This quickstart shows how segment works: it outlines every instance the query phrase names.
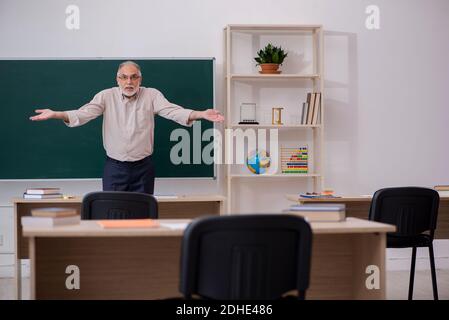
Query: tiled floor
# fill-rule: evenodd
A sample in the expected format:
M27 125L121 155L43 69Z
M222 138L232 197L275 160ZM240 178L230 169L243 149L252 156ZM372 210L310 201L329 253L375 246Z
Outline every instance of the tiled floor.
M400 300L407 299L408 291L409 273L406 271L391 271L387 273L387 299L392 300ZM420 300L429 299L433 299L430 271L416 271L414 291L414 299ZM449 300L449 270L438 270L437 275L439 294L439 298L442 299ZM14 283L12 278L0 278L0 300L13 299L14 289ZM23 299L29 299L29 278L23 278Z
M387 273L387 299L392 300L403 300L408 298L409 278L409 271L391 271ZM433 299L433 295L431 278L431 274L430 270L424 271L423 269L415 272L414 291L413 298L417 300L429 300ZM440 300L449 300L449 270L443 269L445 270L437 270L438 295Z

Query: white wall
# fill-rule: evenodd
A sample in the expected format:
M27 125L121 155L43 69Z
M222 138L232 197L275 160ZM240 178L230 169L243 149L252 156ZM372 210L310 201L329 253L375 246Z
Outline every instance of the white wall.
M212 1L202 0L128 1L46 0L34 1L0 0L0 58L75 57L216 57L216 82L218 106L222 104L223 27L228 24L323 24L325 31L326 142L325 185L343 194L366 194L384 186L405 185L431 186L449 182L448 118L449 50L449 0L424 1L420 0L362 0L284 0ZM302 182L290 182L282 187L275 183L247 182L237 188L241 200L237 207L242 211L280 210L289 204L282 195L301 191ZM156 192L201 193L221 192L220 181L166 180L157 182ZM60 186L65 193L80 194L101 188L100 181L56 181L43 184ZM0 204L9 205L11 197L20 196L25 188L42 182L0 182ZM70 4L78 5L81 13L81 29L71 32L65 28L65 8ZM380 30L372 31L365 28L365 7L374 3L380 7ZM2 105L0 99L1 118L6 120L8 106Z

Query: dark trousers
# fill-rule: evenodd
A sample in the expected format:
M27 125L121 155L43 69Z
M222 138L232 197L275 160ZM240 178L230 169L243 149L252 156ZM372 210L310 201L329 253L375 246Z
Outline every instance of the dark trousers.
M153 194L154 190L155 171L151 155L141 160L133 162L120 161L107 157L104 168L103 181L103 191L124 191L145 193L149 194Z

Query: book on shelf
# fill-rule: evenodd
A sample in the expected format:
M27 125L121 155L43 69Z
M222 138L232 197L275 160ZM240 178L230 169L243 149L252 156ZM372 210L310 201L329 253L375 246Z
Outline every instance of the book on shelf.
M317 125L320 112L321 94L322 93L319 92L315 93L315 101L313 113L312 120L312 125Z
M69 225L75 225L80 224L80 219L81 221L80 215L72 215L74 216L58 217L45 217L29 216L25 216L21 218L21 222L23 227L49 227Z
M63 198L63 196L61 193L51 194L32 194L24 193L23 196L23 198L28 199L50 199Z
M321 119L321 98L322 100L321 92L311 92L313 93L307 93L306 103L304 101L303 106L301 120L301 124L306 125L316 125L320 123Z
M24 192L27 194L39 195L46 194L59 194L60 192L60 188L29 188Z
M315 93L311 93L310 96L309 108L307 122L306 124L310 125L312 124L313 114L315 106ZM308 100L309 98L309 93L308 95Z
M307 113L309 106L308 102L304 102L303 104L301 118L301 124L305 124L304 118L305 119L307 119Z
M301 123L302 125L306 125L307 123L308 115L310 107L311 93L307 93L306 102L303 103L303 110L301 118Z
M97 221L97 222L101 227L105 229L124 228L150 228L159 227L159 223L153 219L120 219L118 220L101 220Z
M337 222L344 221L346 217L344 204L305 204L301 205L293 205L288 209L283 211L283 213L297 215L302 217L310 222Z
M31 211L31 215L35 217L65 217L78 215L77 210L74 208L64 208L50 207L48 208L40 208L32 209Z

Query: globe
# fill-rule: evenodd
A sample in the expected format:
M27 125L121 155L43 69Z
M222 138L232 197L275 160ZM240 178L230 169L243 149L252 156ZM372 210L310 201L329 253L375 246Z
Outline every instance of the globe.
M271 163L271 159L269 155L269 153L264 150L259 150L261 151L252 151L247 158L246 163L247 166L250 171L255 174L262 174L266 173Z

